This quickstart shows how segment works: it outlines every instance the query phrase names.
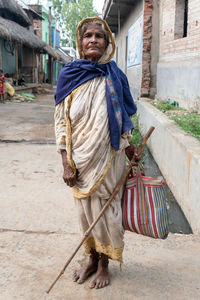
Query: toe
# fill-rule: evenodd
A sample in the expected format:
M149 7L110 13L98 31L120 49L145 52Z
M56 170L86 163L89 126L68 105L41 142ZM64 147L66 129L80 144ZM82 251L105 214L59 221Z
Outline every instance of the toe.
M77 281L77 283L81 284L85 281L83 279L79 278Z
M73 281L77 281L79 277L77 273L77 271L75 271L73 275Z
M91 281L89 285L89 289L90 287L91 289L95 287L95 282L93 281Z
M99 281L97 281L95 287L97 289L99 289L101 284Z

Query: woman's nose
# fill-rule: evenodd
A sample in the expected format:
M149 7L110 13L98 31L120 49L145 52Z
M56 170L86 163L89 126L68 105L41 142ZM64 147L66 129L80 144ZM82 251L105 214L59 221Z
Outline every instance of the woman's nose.
M92 42L96 42L96 36L94 35L92 35L90 41Z

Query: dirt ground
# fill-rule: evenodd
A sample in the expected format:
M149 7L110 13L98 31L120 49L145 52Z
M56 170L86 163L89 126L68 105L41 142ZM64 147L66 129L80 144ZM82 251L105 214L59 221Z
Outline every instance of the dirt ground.
M170 234L166 240L156 240L132 233L126 232L125 239L124 261L121 272L118 263L110 261L111 283L107 288L99 290L89 290L87 281L81 285L72 282L71 278L74 269L80 267L86 260L85 254L80 250L75 258L49 295L45 293L73 251L80 240L76 211L71 191L62 181L62 168L60 158L56 151L53 124L54 103L53 94L41 95L31 103L16 103L8 102L0 105L0 179L1 183L0 188L0 300L8 300L12 299L23 300L73 300L77 299L84 300L122 300L142 299L155 300L185 300L200 299L200 235Z

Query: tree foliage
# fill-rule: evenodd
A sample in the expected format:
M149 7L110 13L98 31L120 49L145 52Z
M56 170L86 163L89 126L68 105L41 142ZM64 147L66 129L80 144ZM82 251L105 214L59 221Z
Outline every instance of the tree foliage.
M67 45L72 46L76 49L75 39L76 41L76 28L78 24L83 18L97 16L98 14L96 10L94 9L92 0L53 0L54 12L58 14L59 16L59 22L62 29L63 27L63 32L64 40Z

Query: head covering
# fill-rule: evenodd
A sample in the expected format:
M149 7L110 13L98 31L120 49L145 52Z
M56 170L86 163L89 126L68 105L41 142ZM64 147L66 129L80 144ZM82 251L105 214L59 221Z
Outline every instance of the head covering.
M113 58L115 51L115 44L112 33L106 21L98 17L93 17L89 18L86 18L81 21L80 22L77 27L76 36L76 45L78 52L78 54L80 59L85 59L83 51L82 53L81 40L81 31L84 24L89 22L93 22L97 21L99 23L103 24L104 27L108 34L109 39L109 43L107 48L106 48L104 53L103 55L98 62L98 63L102 64L106 64L107 63Z
M133 128L133 125L129 117L134 114L137 109L130 92L129 85L126 76L117 66L115 62L110 60L114 56L115 46L112 34L108 25L103 19L96 17L93 18L87 18L81 21L78 25L76 35L77 47L80 59L78 59L64 66L60 73L57 85L57 88L55 96L56 105L62 101L76 88L91 79L98 77L105 76L106 80L106 97L109 122L110 135L111 145L115 150L119 150L120 137L124 132ZM102 23L109 36L109 43L103 55L98 62L98 63L84 59L84 54L82 53L81 40L81 30L83 25L92 21L97 21Z

